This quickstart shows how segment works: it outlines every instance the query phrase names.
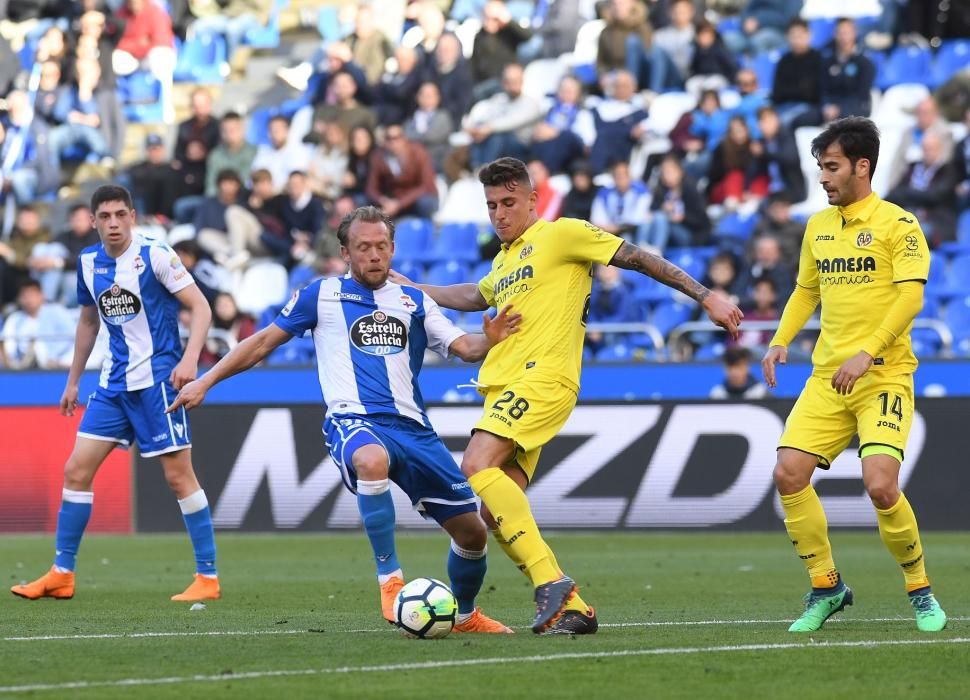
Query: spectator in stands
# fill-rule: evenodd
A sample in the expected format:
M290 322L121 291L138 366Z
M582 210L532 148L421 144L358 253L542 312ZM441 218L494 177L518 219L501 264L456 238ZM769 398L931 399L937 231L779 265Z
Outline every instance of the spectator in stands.
M678 246L701 246L706 244L710 235L710 221L706 212L706 205L695 183L687 177L679 159L675 154L668 154L661 160L659 181L653 193L650 209L650 219L647 225L646 243L656 249L665 250L669 241Z
M563 172L569 163L583 156L586 145L575 129L578 117L582 109L583 92L581 83L576 77L567 75L561 79L556 97L544 120L538 123L533 130L531 152L533 158L541 161L550 172L555 173Z
M473 142L470 148L470 165L474 169L501 156L526 157L528 143L531 139L532 127L541 117L541 106L538 101L522 92L523 80L523 67L517 64L509 64L503 72L502 91L475 104L463 124L463 129Z
M203 250L196 240L189 239L176 242L172 246L173 251L177 254L185 268L191 273L200 290L211 305L214 301L222 285L222 280L224 276L224 270L216 265L212 260L208 258Z
M127 23L113 55L113 66L117 75L129 75L140 68L149 70L162 85L161 100L165 108L165 119L168 124L174 121L174 105L172 95L173 75L177 59L174 47L174 37L171 18L162 7L151 0L126 0L125 4L115 14Z
M850 19L842 18L836 25L833 46L823 54L820 91L821 95L823 121L828 122L841 117L854 116L868 116L871 110L871 91L875 76L875 69L872 63L863 53L857 42L857 33L855 23Z
M554 221L559 218L563 199L563 194L551 185L549 172L545 165L539 160L532 160L526 165L535 191L537 195L536 204L536 212L539 218L549 221Z
M270 119L268 128L270 143L259 146L251 165L251 169L268 169L273 176L274 185L281 190L286 184L290 173L296 170L305 171L309 161L310 152L309 147L301 142L293 142L289 139L290 123L284 115L276 115ZM347 82L352 85L353 83L348 74Z
M2 334L7 365L14 369L36 368L47 369L59 369L69 367L73 356L73 338L76 325L67 310L58 304L46 303L40 284L34 280L27 280L21 284L17 297L18 309L10 314L3 325Z
M440 41L445 35L446 20L441 8L434 0L419 0L408 6L408 14L414 18L417 23L417 30L414 45L424 60L435 54Z
M196 38L208 35L218 35L226 39L227 57L231 61L237 50L242 45L247 32L264 26L269 16L267 9L270 3L259 0L194 0L191 4L192 15L197 18L190 26L189 37ZM208 144L211 149L215 144Z
M379 78L377 89L377 113L380 124L402 123L412 115L416 107L416 94L421 83L422 73L419 69L417 52L412 48L400 45L395 51L395 70L386 71Z
M0 173L2 177L2 193L11 193L18 204L25 204L56 190L60 183L60 166L56 151L50 145L50 130L42 120L33 118L33 111L27 95L24 91L15 90L7 95L7 119L0 123Z
M357 8L354 31L346 40L350 48L353 62L362 69L368 83L373 84L379 82L384 71L385 63L394 53L394 48L386 36L379 30L375 21L375 15L374 6L367 4L360 4Z
M208 152L206 145L201 139L192 138L186 143L184 159L180 161L173 161L172 166L177 184L175 204L173 208L177 219L183 222L191 219L195 208L205 197L206 172Z
M321 140L313 151L308 164L307 175L311 190L325 201L333 202L340 196L343 176L347 169L348 159L348 144L347 133L338 122L325 123Z
M436 84L440 89L442 106L450 114L453 124L458 125L473 103L473 81L469 65L463 55L460 41L453 33L442 34L438 41L432 60L426 60L425 80Z
M673 146L673 152L681 156L687 172L696 180L707 176L710 163L710 155L720 142L727 130L729 116L726 110L720 108L720 99L716 90L705 90L700 97L697 108L683 115L670 133L669 137Z
M802 8L803 0L749 0L741 13L741 30L726 33L724 39L729 48L735 53L758 54L778 49L784 46L786 28L799 14Z
M792 130L783 129L778 115L771 106L763 106L758 110L757 115L760 137L751 144L752 153L759 161L758 172L766 176L768 180L768 193L785 192L793 200L797 202L803 201L807 195L805 179L801 169L800 157Z
M600 189L593 203L590 222L607 231L638 243L647 243L649 232L648 215L651 199L649 190L643 182L632 178L628 161L618 160L609 168L615 184Z
M755 279L753 286L750 299L743 301L741 307L744 313L745 322L756 321L777 321L780 317L780 312L778 306L778 294L774 279L769 276ZM774 330L746 331L742 330L736 344L743 346L759 354L764 354L774 334Z
M719 89L728 85L737 72L737 63L734 56L724 43L714 25L708 22L702 22L696 31L690 68L691 77L687 82L687 89L693 91L697 85L702 89Z
M291 69L282 69L276 73L299 91L312 90L311 104L315 107L325 104L333 104L336 100L331 84L333 77L342 72L350 74L357 86L358 100L369 105L371 98L366 77L362 69L352 61L352 50L346 42L337 41L327 44L322 50L319 57L315 56L313 61L305 63ZM311 77L316 78L315 83L307 84Z
M673 0L670 9L670 24L655 32L653 38L653 45L665 52L678 72L679 82L683 83L691 74L690 70L694 50L696 9L693 0Z
M54 113L57 102L61 92L61 82L62 74L60 65L57 61L49 60L42 62L40 70L40 78L34 102L34 110L36 115L44 120L50 128L60 123Z
M766 398L769 394L766 385L759 381L751 371L752 359L752 353L748 348L740 346L731 346L724 351L723 360L725 375L723 382L711 388L709 398L721 400L756 400Z
M206 197L197 208L192 222L196 234L195 238L204 251L210 255L221 265L226 265L233 252L228 236L226 213L231 206L240 204L243 200L243 184L241 179L234 171L226 169L217 174L217 195L213 197Z
M237 112L227 112L220 121L220 143L210 153L207 158L205 196L213 196L217 191L216 175L224 170L233 170L241 180L248 177L252 169L252 165L257 153L257 148L246 140L243 120Z
M760 134L758 111L769 104L766 96L759 86L757 76L752 69L742 69L737 73L736 85L740 98L739 102L731 111L732 116L740 116L744 118L753 137L758 138Z
M385 132L383 147L373 152L366 187L366 193L369 200L382 208L387 215L393 218L408 216L430 219L438 208L438 199L434 168L427 150L422 145L408 140L401 125L397 124L388 126Z
M632 74L624 69L604 78L607 97L591 108L580 112L575 127L585 144L590 144L590 164L596 174L604 171L607 165L614 160L629 160L634 145L644 135L647 113L640 98L636 93L636 83Z
M945 129L930 129L924 133L922 139L923 156L920 162L913 164L906 175L887 195L887 199L912 212L917 216L930 246L935 249L942 243L955 239L957 174L952 161L952 143L949 131Z
M595 265L594 280L590 297L588 320L588 324L609 323L631 323L643 320L639 316L634 298L634 289L632 284L623 277L623 271L619 268L607 265ZM614 333L605 334L599 331L587 331L586 343L595 354L604 347L618 342L625 336Z
M261 242L264 236L282 238L287 230L281 213L282 201L272 181L272 175L266 170L256 170L251 175L251 190L245 204L245 210L252 215L252 219L238 215L234 208L230 207L227 211L227 223L229 236L233 241L237 235L247 242L247 246L236 246L240 249L247 248L251 254L261 255L269 254L268 248L262 242L263 250L254 242L258 240Z
M564 198L561 213L561 217L575 218L590 221L593 204L598 192L598 188L593 182L591 169L587 161L577 161L572 164L570 176L571 180L571 188Z
M105 11L103 3L98 0L90 0L85 5L85 10L71 25L71 41L77 59L94 59L100 67L100 79L94 96L98 103L101 122L99 128L105 138L112 157L118 160L124 147L127 122L117 88L117 81L112 56L124 30L125 22L114 14Z
M786 129L819 124L821 120L821 105L820 78L822 70L822 55L811 46L811 33L807 22L799 17L790 22L786 35L789 49L780 59L776 67L771 95L771 101L779 115Z
M64 73L68 72L72 58L65 33L59 26L50 26L43 34L37 42L36 55L36 60L41 62L52 61L56 62Z
M454 124L449 113L441 106L441 95L437 85L429 81L421 84L417 92L417 109L404 125L405 136L411 141L423 145L428 151L436 172L441 172L446 152L449 146L449 138L454 129Z
M69 209L68 228L58 235L55 239L55 243L59 245L63 263L61 267L62 275L59 294L48 297L53 301L60 301L71 308L77 305L77 261L82 249L98 244L100 239L91 222L91 213L87 205L78 202Z
M531 30L513 21L505 2L501 0L488 0L483 8L481 28L474 38L470 67L475 85L474 98L479 101L490 97L505 88L505 69L517 61L517 52L520 46L532 36Z
M739 275L739 281L742 293L745 297L749 294L756 280L763 278L770 278L774 283L779 305L784 306L794 289L795 280L792 268L787 264L783 256L781 244L778 239L770 236L765 236L753 240L751 251L751 259L747 269L744 273Z
M702 283L714 293L721 294L733 303L737 304L744 293L744 281L740 279L737 258L728 251L721 251L713 256L709 261Z
M76 64L76 82L62 87L54 108L54 117L59 125L50 131L50 146L62 159L72 150L79 149L86 153L88 161L101 161L110 166L114 164L107 142L99 127L101 123L100 108L95 95L100 78L100 68L98 62L92 59L77 59Z
M33 204L24 204L19 207L17 211L13 230L5 246L6 250L2 253L13 268L15 275L20 278L18 282L26 279L34 273L31 263L34 249L39 245L49 243L51 237L49 231L43 224L38 210Z
M803 235L805 230L805 224L792 218L791 211L792 198L784 191L771 193L766 199L761 208L762 214L755 226L751 237L756 240L762 237L772 237L776 239L781 247L783 264L790 269L797 269Z
M584 16L584 8L581 0L557 0L545 5L546 14L544 19L535 30L542 40L542 58L557 58L573 51L580 28L589 17Z
M365 127L357 127L350 132L349 142L350 146L347 170L343 178L342 187L343 193L341 198L337 201L334 213L335 217L341 217L355 208L368 202L365 190L368 181L372 154L375 148L375 143L373 133Z
M218 292L212 304L212 329L216 333L211 333L200 356L199 364L203 366L211 366L217 362L235 345L256 332L256 323L252 317L240 311L232 295L227 292Z
M636 70L631 71L635 77L639 76L639 56L632 56L627 51L636 39L644 50L649 50L652 46L652 28L648 22L645 5L637 0L609 0L604 9L605 25L599 37L596 63L597 73L602 77L613 71L629 68L631 61L635 62Z
M722 204L729 209L735 209L741 203L750 199L766 196L768 187L768 177L758 172L757 156L752 149L753 142L745 119L739 116L730 118L727 134L712 154L709 172L708 196L711 204Z
M262 240L288 269L298 264L311 265L314 260L314 246L326 220L326 215L322 200L309 189L306 173L294 170L289 176L285 194L279 196L279 212L284 224L284 236L280 239L264 236Z
M928 96L919 102L913 111L916 118L915 124L904 131L894 160L890 165L891 169L890 182L897 182L905 176L911 165L923 160L922 138L924 133L930 130L948 130L947 121L941 116L937 100L932 96Z
M192 115L188 119L179 124L177 131L177 139L174 152L174 161L181 162L186 159L186 152L189 141L198 140L202 142L207 153L212 152L220 143L220 124L213 116L213 102L211 92L206 88L200 87L193 90L190 98Z
M319 105L315 109L313 115L313 123L337 121L348 133L358 126L364 126L373 131L377 125L377 117L374 111L360 103L357 98L358 87L352 75L345 71L340 71L332 76L330 83L331 90L335 101ZM289 132L289 125L287 121L287 135ZM272 120L270 126L272 131Z
M164 139L159 134L149 134L145 140L145 160L136 163L129 168L126 174L126 178L130 186L137 213L143 216L177 220L181 223L188 222L189 218L180 219L175 215L174 204L179 192L178 177L170 162L166 151ZM184 217L189 217L190 211L184 210Z
M965 111L965 124L967 128L967 135L956 148L953 161L955 171L958 184L956 189L957 201L957 210L962 212L970 208L970 107Z

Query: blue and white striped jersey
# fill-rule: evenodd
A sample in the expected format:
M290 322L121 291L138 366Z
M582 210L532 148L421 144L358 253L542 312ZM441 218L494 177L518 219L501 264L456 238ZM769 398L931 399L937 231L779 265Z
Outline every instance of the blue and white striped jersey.
M167 379L183 354L178 325L179 303L174 294L195 282L171 247L153 239L135 233L132 242L127 250L116 259L108 255L102 243L83 249L78 259L77 291L79 303L83 305L96 305L109 333L109 351L102 368L99 385L109 391L134 391L152 386Z
M282 310L274 323L286 332L299 338L308 330L312 331L318 366L319 379L329 416L390 414L404 416L430 427L417 379L427 348L446 358L451 344L465 333L447 319L433 300L418 289L389 282L379 289L372 290L347 277L316 280L295 295Z

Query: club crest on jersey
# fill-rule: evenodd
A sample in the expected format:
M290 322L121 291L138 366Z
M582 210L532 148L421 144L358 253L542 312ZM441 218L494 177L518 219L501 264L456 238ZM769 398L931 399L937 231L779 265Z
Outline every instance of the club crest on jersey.
M107 323L114 325L121 325L134 319L141 312L141 302L135 294L115 284L99 296L98 303L101 314Z
M140 274L145 267L142 257L140 255L136 255L133 262L133 268L135 272Z
M402 294L400 298L401 304L406 310L411 311L417 309L417 305L414 301L410 296L406 294Z
M873 236L871 231L867 230L863 230L858 234L856 243L857 247L867 247L871 244L873 240Z
M400 353L406 348L408 336L408 327L403 321L380 310L375 311L359 318L352 324L349 330L350 339L353 345L363 352L377 356L385 356Z
M524 246L519 255L519 259L522 260L526 258L532 254L534 250L532 244L528 244Z

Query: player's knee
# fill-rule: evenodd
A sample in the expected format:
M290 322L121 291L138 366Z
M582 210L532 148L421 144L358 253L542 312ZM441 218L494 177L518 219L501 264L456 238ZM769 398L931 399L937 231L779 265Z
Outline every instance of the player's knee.
M885 510L890 508L896 504L900 497L901 493L895 480L887 479L879 479L865 484L867 492L871 500L875 507L881 510Z
M65 463L64 472L64 487L70 490L77 491L90 491L93 480L93 475L89 469L78 461L72 454Z
M359 480L368 481L376 481L388 478L389 472L387 456L383 449L377 446L367 446L354 452L352 459L352 464Z
M775 485L779 493L783 495L788 495L796 493L808 486L810 479L810 474L804 474L802 470L796 468L784 460L779 458L774 468L773 477Z
M487 532L484 524L480 522L475 522L455 533L453 539L458 546L463 549L473 551L480 551L484 549L487 543Z
M480 516L486 527L491 530L495 530L497 527L497 523L486 505L483 502L480 509Z

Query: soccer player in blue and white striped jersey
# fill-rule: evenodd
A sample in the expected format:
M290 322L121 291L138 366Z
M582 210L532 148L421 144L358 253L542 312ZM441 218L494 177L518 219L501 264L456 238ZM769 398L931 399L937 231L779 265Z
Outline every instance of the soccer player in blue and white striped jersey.
M92 480L102 463L116 446L128 447L136 441L142 457L159 456L168 483L177 496L196 556L197 572L193 583L173 600L199 600L219 598L220 592L215 563L215 544L210 509L192 467L190 427L185 412L165 413L180 388L196 377L198 357L212 319L209 305L180 260L166 244L132 233L136 215L129 192L120 186L100 186L91 200L92 220L101 242L82 251L78 261L78 298L81 308L72 365L60 404L62 414L72 416L78 404L79 381L103 321L109 333L109 349L96 391L90 396L79 426L75 447L66 464L62 503L58 516L54 567L37 581L12 587L13 594L30 599L45 597L70 598L74 596L76 555L93 506ZM188 342L183 352L177 319L181 305L191 314Z
M485 576L486 529L478 515L475 496L444 444L431 428L417 381L426 349L472 362L483 359L491 347L518 330L519 317L507 307L483 323L484 334L468 334L451 324L432 299L414 286L403 286L387 281L393 252L393 222L376 207L360 207L346 216L338 229L342 255L351 269L346 277L316 280L294 296L272 325L243 341L201 378L184 386L170 409L176 411L200 405L207 391L219 381L252 367L289 339L311 331L315 346L320 382L327 411L324 428L330 453L348 489L355 493L364 526L373 550L381 592L383 617L394 623L394 601L404 582L394 543L395 511L389 487L392 480L407 494L416 510L438 522L452 537L447 566L459 613L455 630L465 632L508 633L510 628L484 615L474 602Z

